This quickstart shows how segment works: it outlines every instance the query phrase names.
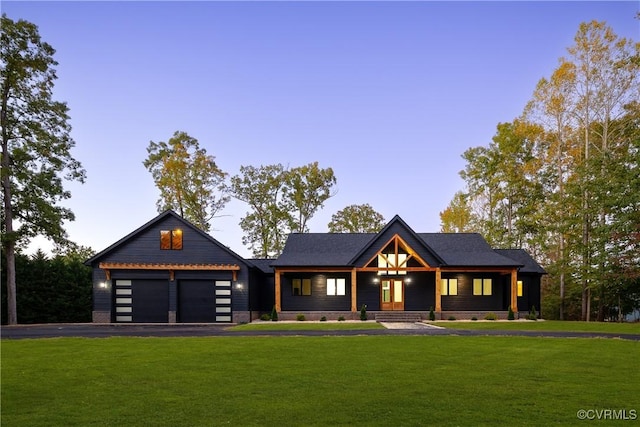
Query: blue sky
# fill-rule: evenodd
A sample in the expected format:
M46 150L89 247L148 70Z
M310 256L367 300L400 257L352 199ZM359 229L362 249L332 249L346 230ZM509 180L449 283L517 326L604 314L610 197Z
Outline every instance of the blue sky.
M332 214L350 204L369 203L388 220L398 213L417 232L439 231L439 213L464 185L458 174L465 165L460 155L469 147L489 144L499 122L509 122L521 114L539 79L548 76L571 44L580 23L592 20L606 21L618 35L639 40L638 2L68 2L2 2L2 11L14 20L25 19L38 25L42 38L56 49L58 77L53 97L68 103L76 146L73 153L89 173L86 184L67 184L74 197L64 203L76 213L76 221L66 225L71 240L100 251L155 216L158 191L143 164L149 141L167 141L177 129L193 135L229 175L237 174L241 165L283 164L297 167L317 160L321 167L332 167L337 177L337 193L310 222L311 232L325 232ZM213 223L213 236L241 255L248 256L238 224L248 206L234 200ZM31 247L49 248L39 239Z

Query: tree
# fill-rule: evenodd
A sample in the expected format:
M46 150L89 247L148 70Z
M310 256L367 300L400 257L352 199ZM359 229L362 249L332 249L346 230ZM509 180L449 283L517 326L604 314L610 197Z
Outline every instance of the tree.
M183 217L207 233L210 229L210 221L226 204L229 200L229 196L225 192L225 180L228 175L218 167L213 156L207 154L206 149L200 147L197 139L190 137L186 132L176 131L168 142L150 142L147 148L148 156L143 163L152 175L155 184L160 191L160 196L157 202L157 207L159 212L169 209L175 210Z
M383 216L372 208L369 204L362 204L360 205L350 205L332 215L331 221L328 225L328 229L330 233L377 233L385 226L385 220Z
M474 231L473 221L474 219L471 209L467 201L467 196L463 191L459 191L454 194L453 198L445 210L440 212L441 226L441 232L448 233L457 233L470 232Z
M53 86L57 78L55 68L58 64L54 59L55 50L42 40L35 25L23 20L13 21L3 14L1 19L0 48L1 84L0 90L1 102L0 120L2 144L1 173L3 199L2 222L2 243L6 260L7 300L8 324L17 324L15 252L17 243L37 235L42 235L53 240L56 244L63 245L67 242L63 222L74 220L73 211L57 204L63 200L70 198L71 194L62 187L65 180L85 181L85 172L80 163L71 156L71 149L76 145L70 134L71 129L66 102L53 101ZM18 223L18 227L14 229L14 220Z
M332 189L336 183L336 179L331 168L321 169L318 165L318 161L307 165L290 169L285 175L286 184L284 188L284 197L290 206L289 210L292 214L292 223L290 228L292 232L308 232L307 222L323 205L326 200L333 196Z
M251 209L241 220L240 225L245 234L243 238L243 244L249 245L255 256L263 258L275 258L283 249L289 224L293 221L282 200L282 195L285 183L285 170L282 164L271 165L257 167L249 166L241 166L240 174L231 178L230 192L236 198L248 204Z

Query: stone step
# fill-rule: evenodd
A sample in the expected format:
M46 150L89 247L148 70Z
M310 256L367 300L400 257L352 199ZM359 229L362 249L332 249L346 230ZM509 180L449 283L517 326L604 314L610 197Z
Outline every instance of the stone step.
M377 313L374 319L378 322L414 322L421 321L421 315L418 313L394 312L390 312L388 313Z

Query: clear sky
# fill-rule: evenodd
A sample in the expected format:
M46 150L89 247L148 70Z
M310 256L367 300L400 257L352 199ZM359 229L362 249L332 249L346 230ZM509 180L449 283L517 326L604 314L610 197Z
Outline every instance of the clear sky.
M321 167L332 167L337 177L337 193L310 222L311 232L325 232L332 214L348 205L369 203L389 220L397 213L417 232L439 231L439 214L463 184L458 174L465 165L460 155L469 147L489 144L499 122L509 122L521 114L539 79L550 75L571 44L581 21L604 20L621 36L640 39L640 21L634 18L640 7L638 2L135 2L2 2L1 8L12 20L25 19L38 25L42 38L56 49L58 78L53 98L68 103L76 146L72 153L88 171L86 184L66 184L74 197L64 203L76 213L76 221L66 225L71 240L100 251L154 217L158 192L143 163L149 141L166 141L179 129L198 139L223 170L234 176L242 165L283 164L297 167L318 160ZM248 206L233 200L212 224L214 237L244 257L249 255L238 224ZM32 247L49 248L41 240Z

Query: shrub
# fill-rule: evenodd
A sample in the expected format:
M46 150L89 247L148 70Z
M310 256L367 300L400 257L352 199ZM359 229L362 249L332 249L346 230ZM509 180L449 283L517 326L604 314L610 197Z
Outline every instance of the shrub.
M360 311L360 320L362 321L366 321L368 317L367 316L366 308L366 304L363 304Z
M497 320L497 318L498 318L496 314L492 312L488 312L484 317L485 320Z
M272 321L278 321L278 313L276 309L276 306L274 305L270 316Z
M507 319L510 320L515 320L515 316L511 306L509 306L508 315Z
M474 316L470 319L473 321L477 321L478 320L477 317Z
M449 316L448 320L450 321L454 321L456 320L455 316Z
M267 313L260 315L260 320L267 321L271 320L271 315Z
M327 320L326 316L322 316L320 319L321 322L327 321Z
M296 317L297 321L305 321L306 319L305 315L303 314L298 314Z
M338 319L338 321L345 321L345 320L344 316L339 316Z
M432 305L430 308L429 316L429 320L431 321L435 321L435 315Z
M536 311L535 306L532 306L532 307L529 313L528 318L530 320L537 320L537 315Z

